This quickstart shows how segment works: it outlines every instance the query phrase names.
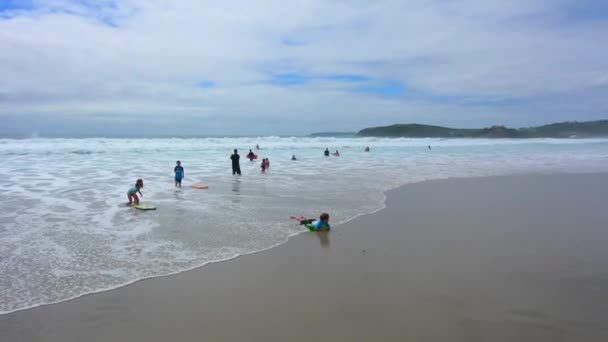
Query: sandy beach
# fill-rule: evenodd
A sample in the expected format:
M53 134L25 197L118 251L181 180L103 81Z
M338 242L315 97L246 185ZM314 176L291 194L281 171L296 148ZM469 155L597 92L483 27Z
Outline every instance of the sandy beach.
M275 248L172 276L145 280L119 289L86 296L66 302L34 308L0 316L0 340L9 342L62 341L441 341L608 341L608 220L607 216L608 174L571 174L567 175L533 175L439 180L407 185L387 193L386 208L374 214L359 217L326 233L304 233Z

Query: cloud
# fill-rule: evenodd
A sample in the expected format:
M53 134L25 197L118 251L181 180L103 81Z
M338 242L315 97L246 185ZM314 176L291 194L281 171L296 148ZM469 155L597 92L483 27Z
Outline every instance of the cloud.
M329 130L406 121L475 126L491 123L519 125L568 119L588 120L607 116L608 89L604 86L608 67L608 8L599 2L562 0L510 1L455 0L373 1L293 1L288 4L277 0L244 2L130 0L98 1L37 0L25 1L11 0L0 4L0 118L17 115L23 120L19 127L44 117L46 121L101 119L110 123L123 117L161 122L168 115L190 121L216 120L218 133L237 131L250 134L267 124L282 133L318 131L320 121Z

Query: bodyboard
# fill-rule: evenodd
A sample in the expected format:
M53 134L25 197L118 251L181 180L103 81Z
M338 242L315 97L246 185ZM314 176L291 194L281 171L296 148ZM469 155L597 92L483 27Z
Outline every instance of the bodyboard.
M138 204L134 204L133 207L137 209L144 210L156 210L156 208L153 204L149 203L145 203L141 202Z

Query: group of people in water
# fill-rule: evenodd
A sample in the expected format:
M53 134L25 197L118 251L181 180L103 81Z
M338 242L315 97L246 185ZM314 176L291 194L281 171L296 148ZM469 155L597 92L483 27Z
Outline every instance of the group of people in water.
M233 175L241 175L240 162L240 156L237 149L234 149L234 153L232 154L230 158L232 162L232 171ZM265 173L270 167L270 163L269 158L263 158L261 164L260 163L261 172ZM251 148L245 157L252 162L258 158L258 155L253 152ZM324 152L324 156L327 157L331 155L336 156L340 156L340 152L336 148L335 152L331 153L327 147ZM370 150L369 146L366 146L364 150L365 152L369 152ZM297 160L296 156L292 154L291 160L293 161ZM258 144L255 149L260 149Z
M329 149L327 147L326 150L324 152L324 156L328 157L329 155L330 157L330 153ZM336 148L336 151L332 153L331 154L332 155L336 156L340 156L340 154L338 150Z
M143 179L138 179L135 184L128 190L127 194L129 202L127 203L130 205L134 203L138 205L139 201L138 192L141 197L142 195L140 189L143 188ZM181 165L181 161L177 160L174 168L175 180L175 186L180 188L183 179L185 176L185 172L183 166ZM236 148L230 158L232 162L232 171L233 175L241 175L240 162L240 157ZM270 162L269 158L263 158L260 167L262 172L266 172L270 167ZM246 157L252 162L257 159L258 156L250 149ZM339 150L337 150L331 154L327 147L323 154L327 157L331 155L340 156ZM364 152L369 152L370 150L369 146L365 146ZM292 154L291 160L297 160L296 156ZM259 145L256 144L256 149L260 149Z
M303 216L291 216L290 218L295 220L307 228L312 231L326 231L330 230L329 218L329 214L323 212L318 219L309 219ZM127 196L129 201L127 205L139 204L139 196L143 196L141 190L144 186L143 180L138 178L136 182L127 192ZM185 176L185 170L178 159L174 168L175 182L175 187L181 187L182 180ZM240 157L236 148L230 158L232 162L232 171L233 175L241 175L240 162ZM262 172L266 172L270 166L269 158L262 158L261 167ZM252 162L257 159L257 155L250 149L247 158ZM338 150L331 154L327 147L324 152L324 156L329 157L330 155L341 156ZM364 150L366 152L370 152L370 147L366 146ZM296 156L292 155L291 160L297 160ZM260 149L258 144L255 149ZM429 144L428 148L430 151L431 147Z
M326 150L324 152L324 156L328 157L330 154L334 156L340 156L340 154L339 150L336 149L335 152L331 153L330 152L328 148L326 148ZM369 146L366 146L364 150L366 152L370 152L370 150Z
M237 149L234 149L234 153L232 154L230 158L232 162L232 171L233 175L241 175L240 164L240 156ZM260 166L262 172L266 172L270 167L270 163L269 158L263 158ZM252 162L259 157L250 149L248 154L246 155L247 159L248 159Z
M330 229L329 220L329 215L326 213L322 213L318 219L309 219L303 216L293 216L289 218L296 220L302 225L303 225L312 231L326 231ZM127 205L139 204L139 197L142 196L141 190L144 186L143 180L138 178L136 182L127 192L128 201ZM183 178L185 177L185 172L180 160L177 160L174 169L174 173L175 187L181 187ZM232 171L233 175L241 175L240 162L240 157L237 149L233 149L233 153L230 157L232 164ZM260 167L262 172L266 172L270 167L270 163L269 158L263 158ZM252 162L257 159L258 156L250 149L246 157ZM323 154L327 157L331 155L340 156L339 150L337 150L331 154L327 147ZM371 150L368 145L363 151L368 152ZM296 156L292 155L291 160L297 160ZM255 149L260 149L258 144Z

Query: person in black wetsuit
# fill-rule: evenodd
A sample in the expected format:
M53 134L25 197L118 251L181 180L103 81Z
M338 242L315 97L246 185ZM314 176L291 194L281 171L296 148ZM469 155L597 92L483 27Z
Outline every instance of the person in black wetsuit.
M326 150L325 149L324 154L326 157L330 155L329 149L327 147Z
M234 176L236 174L241 175L241 173L239 161L240 157L237 152L237 149L234 149L234 153L230 158L232 161L232 170Z

